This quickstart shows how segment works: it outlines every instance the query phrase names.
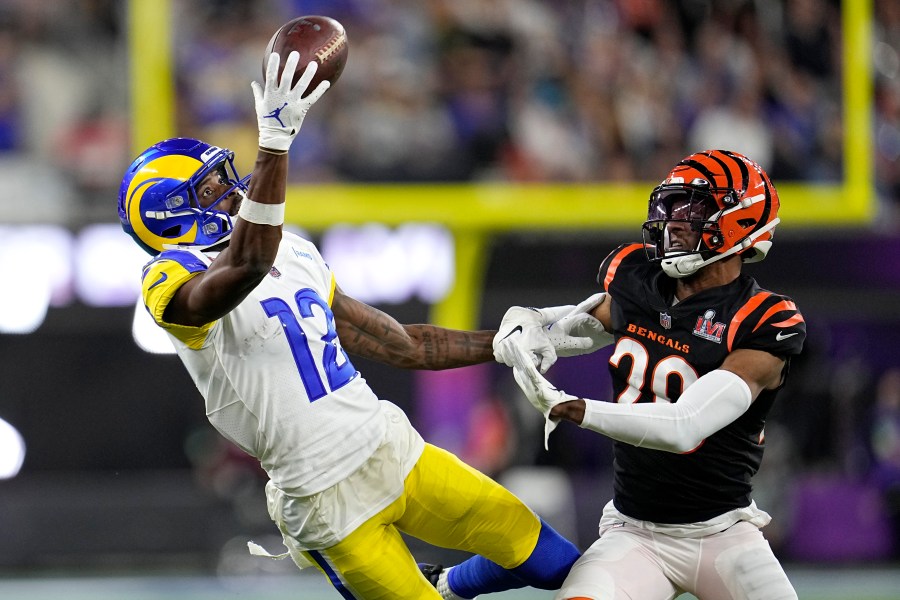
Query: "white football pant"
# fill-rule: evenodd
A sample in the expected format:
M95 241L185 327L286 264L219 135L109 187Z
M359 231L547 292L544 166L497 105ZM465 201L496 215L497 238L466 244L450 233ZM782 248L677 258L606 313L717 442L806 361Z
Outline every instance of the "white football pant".
M555 598L559 600L578 598L597 600L671 600L686 591L702 600L797 600L797 596L784 571L758 527L743 520L722 531L701 537L678 537L619 521L611 525L601 524L601 536L575 564Z

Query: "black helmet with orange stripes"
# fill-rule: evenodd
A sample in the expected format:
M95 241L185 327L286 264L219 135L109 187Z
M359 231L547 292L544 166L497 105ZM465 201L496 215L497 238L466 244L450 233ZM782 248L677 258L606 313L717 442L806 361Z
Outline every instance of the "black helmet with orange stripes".
M763 261L771 245L775 226L779 223L778 215L779 201L777 193L767 174L758 164L736 152L721 150L707 150L683 158L651 194L647 219L642 229L650 260L658 260L667 274L676 278L685 277L713 262L737 253L745 263ZM669 245L667 222L685 222L701 236L695 248L673 248Z

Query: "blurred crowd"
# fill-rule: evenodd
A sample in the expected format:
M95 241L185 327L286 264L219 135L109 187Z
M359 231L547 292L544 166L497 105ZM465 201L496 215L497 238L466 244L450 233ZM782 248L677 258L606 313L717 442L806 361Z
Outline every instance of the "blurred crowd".
M350 61L341 79L308 123L292 157L296 181L546 181L565 182L654 181L677 159L698 149L727 146L752 156L778 181L834 182L842 177L841 11L838 0L561 0L173 0L179 134L203 137L238 150L245 170L251 167L256 132L248 81L261 78L262 52L271 34L285 21L300 14L327 14L343 22L350 36ZM48 179L62 173L88 205L105 206L130 158L125 2L113 0L65 0L37 3L24 0L4 0L0 10L0 170L24 177L20 157L43 166ZM877 186L887 222L900 223L900 90L900 6L894 1L876 0L872 55L876 104L874 130Z
M319 2L312 0L279 1L283 15L326 13L344 22L352 45L347 70L323 108L328 116L312 121L321 131L307 132L295 177L361 181L642 181L656 179L673 162L694 149L727 146L756 158L777 180L834 181L841 178L840 12L837 3L820 0L763 3L641 0L498 1L402 0ZM244 2L222 0L208 4L208 13L191 10L180 23L189 42L179 46L180 126L201 134L226 130L230 135L252 126L252 108L246 98L246 78L259 76L260 49L272 31L272 1Z

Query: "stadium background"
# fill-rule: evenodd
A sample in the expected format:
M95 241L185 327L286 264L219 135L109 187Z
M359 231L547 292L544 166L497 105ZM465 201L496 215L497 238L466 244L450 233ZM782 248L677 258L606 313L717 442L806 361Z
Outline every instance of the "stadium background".
M265 512L260 471L217 437L205 421L201 400L175 357L148 352L134 341L136 274L142 259L119 246L114 205L119 179L135 153L170 135L192 135L236 150L245 172L254 153L256 130L248 81L259 78L262 48L280 23L298 14L329 14L346 24L352 47L344 77L310 115L293 152L288 220L319 242L346 290L408 322L429 320L453 327L494 326L509 304L548 305L576 301L592 293L597 265L611 248L638 235L650 189L679 157L703 147L728 146L758 159L774 178L784 205L775 248L765 263L748 269L763 285L792 295L807 318L811 336L767 427L767 454L756 484L756 500L776 518L766 533L797 582L801 598L899 598L897 513L900 507L900 141L900 7L892 1L602 0L434 0L424 3L411 0L61 0L41 3L0 1L0 171L6 188L0 203L0 418L18 431L27 448L20 471L0 483L0 597L182 598L225 597L335 597L293 566L247 556L246 539L279 548ZM424 434L512 487L583 547L592 541L600 509L610 493L610 447L601 437L563 426L544 453L537 416L517 394L508 372L496 365L442 373L398 372L356 359L376 392L404 406ZM602 357L560 362L550 374L563 388L602 399L609 389ZM453 561L460 556L414 543L422 560ZM103 277L131 269L134 282ZM546 598L551 594L522 592L508 597Z

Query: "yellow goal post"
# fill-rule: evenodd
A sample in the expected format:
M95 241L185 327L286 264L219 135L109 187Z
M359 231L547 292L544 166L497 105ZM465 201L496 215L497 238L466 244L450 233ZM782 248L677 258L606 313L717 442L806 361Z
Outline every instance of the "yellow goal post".
M288 190L286 220L311 231L320 231L336 224L362 224L375 222L391 225L413 222L442 224L454 234L456 278L451 293L432 307L430 321L447 327L469 329L477 326L490 235L515 231L584 231L635 227L645 219L648 193L657 182L637 182L626 184L475 183L471 184L340 184L292 185ZM842 24L843 151L844 171L838 184L779 183L779 196L788 200L781 208L782 227L849 227L869 225L876 213L872 130L873 110L873 86L871 68L872 0L842 0ZM131 140L134 155L161 139L176 135L172 18L173 0L128 0L128 30ZM316 203L304 202L304 198L316 197Z

